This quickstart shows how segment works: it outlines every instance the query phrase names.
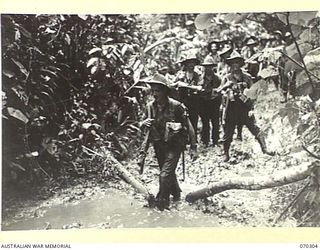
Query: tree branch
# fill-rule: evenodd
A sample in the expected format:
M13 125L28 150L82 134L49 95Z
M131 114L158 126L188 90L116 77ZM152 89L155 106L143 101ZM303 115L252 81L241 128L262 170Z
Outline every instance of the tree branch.
M302 145L302 147L308 154L317 159L320 160L320 156L315 155L315 154L308 150L306 146L304 145Z
M222 192L228 190L235 189L254 190L258 190L281 186L285 185L302 180L308 177L315 167L320 167L320 165L318 161L311 163L305 162L298 166L288 169L281 171L276 172L271 175L263 176L246 177L242 177L234 178L213 183L213 184L208 187L189 193L186 197L186 201L191 202L211 196Z

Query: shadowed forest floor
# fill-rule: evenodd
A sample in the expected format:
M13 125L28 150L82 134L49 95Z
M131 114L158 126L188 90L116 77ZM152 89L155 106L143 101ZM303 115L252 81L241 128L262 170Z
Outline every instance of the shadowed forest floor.
M85 179L81 178L75 178L66 182L61 179L41 188L19 189L4 195L2 230L37 229L104 228L135 227L203 227L282 226L296 226L296 220L291 217L280 220L275 224L275 220L306 181L303 181L285 186L257 191L237 190L226 191L211 197L198 201L192 205L187 204L184 200L186 194L207 186L213 182L230 178L269 175L275 171L284 169L300 164L306 155L300 151L295 152L295 146L293 132L291 126L284 126L284 122L274 115L281 105L279 101L279 93L271 87L267 95L260 95L256 105L255 114L258 126L267 134L267 143L270 149L278 152L279 156L271 157L262 153L258 143L246 128L243 129L243 141L234 140L231 147L231 157L230 162L224 164L222 154L222 144L215 147L205 147L200 143L198 150L199 158L192 162L186 150L186 179L182 182L182 168L180 160L177 170L177 174L182 190L182 201L172 203L169 211L161 212L157 210L144 207L146 203L141 196L134 191L132 187L119 179L105 179L100 176L89 176ZM141 177L138 173L138 168L133 161L122 162L136 177L143 181L153 194L157 194L159 170L151 148L146 159L145 173Z

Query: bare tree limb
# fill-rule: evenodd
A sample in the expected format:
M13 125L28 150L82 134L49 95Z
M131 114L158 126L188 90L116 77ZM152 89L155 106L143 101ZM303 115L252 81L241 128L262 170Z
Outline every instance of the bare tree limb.
M306 146L302 144L302 148L309 154L313 157L319 160L320 160L320 156L318 156L313 153L309 150L308 150Z
M235 189L254 190L258 190L276 187L285 185L302 180L309 176L315 167L320 167L320 161L316 161L311 163L305 162L298 166L288 169L276 172L271 175L264 176L244 177L233 178L228 180L219 181L214 183L208 187L189 193L186 197L186 201L191 202L214 195L227 190Z

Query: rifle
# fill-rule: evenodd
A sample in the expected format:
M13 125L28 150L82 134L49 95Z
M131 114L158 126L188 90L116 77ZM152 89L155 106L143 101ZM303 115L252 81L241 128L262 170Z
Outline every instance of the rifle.
M148 149L149 149L150 142L149 138L150 134L150 128L147 129L147 130L144 138L140 148L141 148L140 151L138 158L138 162L136 163L140 166L139 173L139 174L143 174L145 161ZM151 108L152 107L148 106L148 111L147 109L148 114L148 118L151 118Z
M195 91L200 91L202 90L202 86L198 86L190 85L184 82L180 81L177 82L177 87L180 88L185 88Z
M182 166L183 176L183 180L181 181L185 181L185 153L183 149L182 154Z
M225 125L226 118L227 114L227 110L229 105L230 100L229 93L227 93L226 98L226 102L223 108L222 113L222 125Z

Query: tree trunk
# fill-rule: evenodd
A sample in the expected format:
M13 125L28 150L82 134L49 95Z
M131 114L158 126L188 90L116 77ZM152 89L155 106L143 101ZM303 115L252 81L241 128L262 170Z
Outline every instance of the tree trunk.
M320 162L318 161L311 163L304 163L296 167L281 171L279 171L271 175L265 176L249 177L245 177L235 178L218 182L213 184L206 188L201 189L190 193L186 196L186 201L193 202L199 199L205 198L227 190L236 189L254 190L258 190L280 186L288 184L305 179L307 177L308 177L315 167L320 167Z
M98 153L87 147L83 146L82 146L84 149L101 157L111 164L117 172L117 174L121 177L128 183L133 186L136 190L138 192L144 195L144 196L147 200L149 204L149 206L154 206L155 201L153 196L146 187L129 172L115 157L113 157L111 153L107 151L102 154Z
M117 172L118 175L122 177L125 181L134 187L138 192L142 194L146 197L148 197L150 194L149 190L138 180L124 167L121 163L110 154L105 154L105 159L106 157L107 161L111 162L113 167L114 167Z

